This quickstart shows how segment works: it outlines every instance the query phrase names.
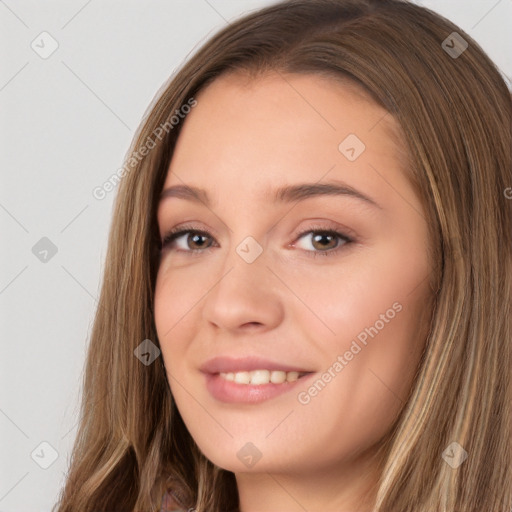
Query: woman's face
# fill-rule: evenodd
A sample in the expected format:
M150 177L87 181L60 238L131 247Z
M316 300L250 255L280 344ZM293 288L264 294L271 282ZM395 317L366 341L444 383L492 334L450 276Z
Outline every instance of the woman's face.
M430 297L427 224L420 202L408 180L403 151L397 145L397 126L393 118L353 87L312 75L280 75L271 73L254 81L235 74L219 77L197 97L198 103L185 120L170 166L158 212L158 224L162 239L172 230L183 231L163 247L157 279L155 298L155 322L170 386L182 418L201 451L216 465L234 472L307 472L341 468L364 452L371 452L388 431L407 398L425 340Z

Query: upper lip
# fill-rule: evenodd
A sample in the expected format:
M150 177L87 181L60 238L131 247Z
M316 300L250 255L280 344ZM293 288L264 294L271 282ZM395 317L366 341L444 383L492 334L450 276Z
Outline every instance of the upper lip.
M237 358L221 356L218 356L208 360L198 368L204 373L212 374L259 370L264 369L272 371L283 371L288 372L295 371L301 373L309 373L312 371L299 366L294 366L281 363L255 356L250 356L241 358Z

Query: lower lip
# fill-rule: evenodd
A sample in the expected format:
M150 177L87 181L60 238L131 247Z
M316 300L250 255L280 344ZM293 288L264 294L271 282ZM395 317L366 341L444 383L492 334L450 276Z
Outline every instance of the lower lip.
M307 379L313 375L313 373L305 375L297 380L292 382L285 382L281 384L277 384L271 383L258 385L242 384L227 380L223 378L218 374L206 374L206 386L211 395L217 400L228 403L248 403L253 404L262 402L293 390Z

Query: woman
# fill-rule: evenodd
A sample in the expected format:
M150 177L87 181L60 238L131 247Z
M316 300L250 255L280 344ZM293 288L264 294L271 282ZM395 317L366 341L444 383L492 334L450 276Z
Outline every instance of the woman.
M277 4L239 19L208 41L183 67L152 106L131 147L116 200L103 285L87 360L81 420L68 477L57 511L174 510L264 512L298 510L400 512L510 511L511 505L511 292L512 288L511 97L500 73L476 43L456 26L429 10L399 0L296 0Z

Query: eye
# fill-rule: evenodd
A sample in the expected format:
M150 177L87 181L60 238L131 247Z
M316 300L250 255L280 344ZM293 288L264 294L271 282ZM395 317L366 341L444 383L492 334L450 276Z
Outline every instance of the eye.
M348 244L353 242L353 239L342 233L336 230L331 229L319 228L315 228L315 227L299 234L298 239L308 240L303 245L304 249L309 255L314 257L319 256L328 256L336 254ZM297 245L295 242L293 246Z
M186 226L181 226L181 227L170 231L163 239L161 243L161 251L168 250L176 250L180 252L201 252L211 247L211 244L206 245L204 239L206 238L213 239L210 233L206 231L189 228Z

